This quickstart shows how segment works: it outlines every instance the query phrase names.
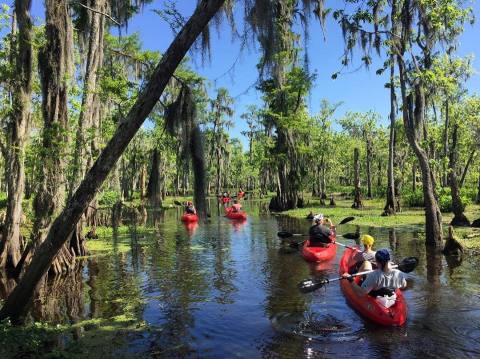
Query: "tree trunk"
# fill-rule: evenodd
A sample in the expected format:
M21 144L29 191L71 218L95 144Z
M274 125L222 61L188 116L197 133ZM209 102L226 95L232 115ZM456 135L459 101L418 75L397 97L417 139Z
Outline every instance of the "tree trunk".
M289 129L281 129L278 133L276 148L277 153L283 153L287 155L288 161L281 161L278 165L278 180L277 193L276 197L273 197L268 207L273 210L280 211L297 208L299 204L299 195L298 195L300 180L298 172L297 154L294 145L293 135Z
M372 185L371 172L372 152L373 152L371 139L367 139L366 146L366 167L367 187L367 196L370 200L372 197Z
M382 185L382 179L383 175L382 166L382 162L380 158L378 160L378 169L377 182L377 186L379 189Z
M100 125L100 110L101 102L97 89L100 76L100 69L103 63L103 46L105 24L104 16L99 13L93 11L88 13L88 46L81 111L79 117L76 138L72 179L70 183L69 195L71 196L73 192L84 177L87 170L92 165L96 150L96 133ZM86 211L83 217L79 222L72 236L71 243L76 254L83 256L86 252L83 234L83 221L91 224L95 224L95 215L97 206L95 198ZM106 4L105 0L91 0L87 2L89 7L100 12L105 12L106 8Z
M97 86L100 75L99 71L103 62L104 16L99 13L92 12L88 12L89 17L88 40L88 49L86 61L86 66L82 99L82 104L77 127L72 180L70 186L70 194L72 194L84 176L87 170L92 165L95 147L93 144L96 142L94 138L89 138L94 131L99 125L100 118L97 109L100 102L99 94L97 92ZM89 0L88 6L100 12L104 12L106 5L105 0Z
M12 94L13 109L11 117L7 124L6 133L6 148L5 153L7 180L7 205L4 230L0 239L0 268L9 267L16 268L21 256L21 240L20 227L22 215L22 203L24 194L25 178L24 156L25 144L28 134L32 85L32 37L33 33L30 15L31 0L15 0L15 16L18 24L17 45L11 49L15 52L14 61L14 83Z
M458 125L456 122L453 127L452 138L452 143L450 151L449 162L449 170L448 172L450 189L451 189L452 206L452 210L454 214L454 217L451 222L451 225L456 226L470 226L470 222L464 214L464 206L460 196L460 192L458 184L456 171L458 151L457 147L458 139Z
M403 107L403 117L406 136L417 158L422 174L422 186L424 198L426 221L426 244L434 246L441 246L442 242L442 216L438 204L435 189L435 183L427 154L423 148L419 145L418 140L420 137L420 133L424 119L425 107L425 96L423 87L419 84L415 85L413 95L411 92L407 97L404 78L403 62L400 68L400 74L402 91ZM399 62L404 61L399 58ZM415 100L412 96L415 95Z
M205 165L203 149L203 136L197 124L193 130L191 137L190 148L192 161L192 165L194 176L194 200L197 211L200 214L205 218L207 217L206 208L205 179Z
M360 180L359 156L359 150L358 148L354 148L354 202L352 206L352 208L354 208L358 209L362 207L363 207L361 199Z
M448 180L447 159L449 152L448 143L448 139L449 117L449 105L448 98L445 102L445 121L444 125L443 142L443 159L442 164L443 168L442 177L442 186L447 188L448 184Z
M477 184L477 190L476 203L479 204L480 204L480 172L479 174Z
M417 186L416 180L417 176L416 172L417 168L416 164L414 162L412 165L412 191L415 192L416 192Z
M40 184L34 202L35 220L33 228L34 255L44 241L55 217L59 212L64 203L65 196L64 185L65 162L67 146L68 116L68 83L72 74L73 32L67 0L47 0L45 4L46 14L46 43L39 55L40 78L42 87L42 110L44 123L43 136L43 150L41 155ZM75 263L75 255L70 250L68 242L59 248L59 252L52 264L50 269L53 274L58 274L72 269Z
M395 127L396 105L395 107L396 100L394 80L394 68L395 64L393 54L390 57L390 126L389 149L388 157L387 178L386 204L384 208L384 215L391 215L396 213L396 198L394 172L395 144ZM391 13L395 14L394 9Z
M6 300L0 314L0 320L9 317L15 320L22 314L31 298L35 288L50 266L53 260L70 236L76 224L114 166L116 162L157 102L175 70L195 40L226 0L202 0L191 17L176 37L161 59L148 82L140 93L135 103L124 120L119 125L115 133L68 203L66 207L53 223L46 239L41 245L22 279L12 293Z
M464 184L466 176L468 172L468 170L475 156L476 152L476 148L472 150L469 156L462 172L461 181L460 179L459 187L462 188Z
M145 198L146 194L146 175L147 177L146 171L147 173L146 166L142 164L140 172L139 184L140 194L140 198L142 202Z
M158 151L155 147L154 151L153 151L151 168L147 190L147 195L150 205L156 208L162 207L162 198L161 191L162 185L161 180L162 182L161 174L160 165L161 167Z

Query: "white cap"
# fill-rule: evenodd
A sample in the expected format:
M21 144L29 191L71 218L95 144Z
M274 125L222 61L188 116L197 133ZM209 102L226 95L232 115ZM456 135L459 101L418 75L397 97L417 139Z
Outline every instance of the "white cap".
M313 217L313 221L316 222L324 219L324 218L323 214L319 213L321 214L318 214Z

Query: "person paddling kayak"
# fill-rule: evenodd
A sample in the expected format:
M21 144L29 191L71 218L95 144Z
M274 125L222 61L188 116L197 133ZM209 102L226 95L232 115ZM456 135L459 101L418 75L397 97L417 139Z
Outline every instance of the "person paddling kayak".
M405 288L407 284L404 273L397 269L391 268L390 255L387 249L380 249L375 253L375 258L378 268L372 272L368 274L366 278L360 286L355 283L352 276L348 273L345 273L341 276L349 281L352 288L358 295L363 295L367 294L382 300L382 304L387 308L393 305L396 299L395 290L398 289Z
M373 269L372 262L375 262L375 256L376 252L373 249L374 239L372 236L364 234L361 238L361 242L363 243L364 249L363 251L356 254L354 258L357 262L355 268L355 272L361 272L371 270Z
M335 227L330 219L325 220L323 214L316 214L313 219L313 225L309 228L310 242L310 247L327 247L329 243L333 243L332 239L335 233ZM330 229L325 224L325 222L328 222Z
M232 210L232 212L236 213L241 212L242 205L237 202L239 201L235 200L234 199L234 204L231 206Z
M187 203L185 209L185 213L192 214L196 214L196 210L191 201L187 201Z

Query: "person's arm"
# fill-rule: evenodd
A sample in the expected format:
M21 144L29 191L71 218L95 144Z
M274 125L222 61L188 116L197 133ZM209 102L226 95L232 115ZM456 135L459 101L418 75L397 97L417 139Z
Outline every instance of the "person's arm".
M354 292L358 295L361 296L366 295L370 292L368 291L362 287L358 286L354 280L354 277L353 277L347 272L343 274L342 277L349 281L349 284Z

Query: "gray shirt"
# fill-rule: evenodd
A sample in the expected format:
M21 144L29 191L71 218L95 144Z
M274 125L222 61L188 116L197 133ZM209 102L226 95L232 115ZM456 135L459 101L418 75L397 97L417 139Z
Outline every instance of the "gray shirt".
M357 252L357 253L354 258L356 262L360 262L366 261L375 262L375 253L377 252L373 251L372 253L368 253L363 251L361 252Z
M395 289L405 287L406 285L406 280L403 272L397 269L392 269L386 273L379 269L377 269L368 275L360 287L364 288L368 292L373 290L377 290L383 288L391 288Z

